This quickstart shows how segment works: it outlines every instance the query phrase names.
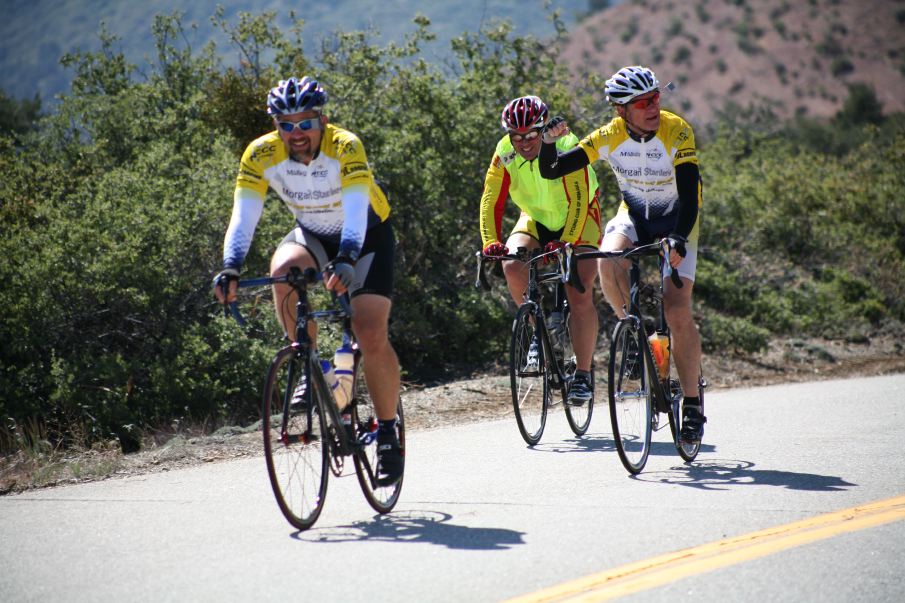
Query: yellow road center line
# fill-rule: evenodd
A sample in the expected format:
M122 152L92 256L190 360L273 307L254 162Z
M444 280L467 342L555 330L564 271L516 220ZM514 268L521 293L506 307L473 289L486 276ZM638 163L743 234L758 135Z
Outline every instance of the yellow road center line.
M671 583L683 578L776 553L784 550L838 535L905 519L905 495L867 504L671 553L629 564L509 600L507 603L571 603L604 601Z

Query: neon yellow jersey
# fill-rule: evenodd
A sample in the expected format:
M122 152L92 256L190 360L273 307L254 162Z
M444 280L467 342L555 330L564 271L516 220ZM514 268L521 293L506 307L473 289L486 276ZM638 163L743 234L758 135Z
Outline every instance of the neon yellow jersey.
M599 159L605 159L611 166L618 182L622 197L621 211L630 211L646 220L653 221L674 211L679 198L676 182L675 166L685 163L698 164L694 136L691 126L683 118L664 110L660 112L660 126L653 138L647 141L633 139L628 133L624 120L618 116L579 142L591 163ZM698 204L700 208L702 201L699 193Z
M483 246L502 240L502 218L507 198L511 199L525 214L551 231L563 229L562 241L573 243L579 240L588 218L589 205L598 193L598 183L595 172L587 167L555 180L547 180L540 175L536 160L528 161L517 153L506 134L498 143L486 175L480 208L480 228ZM577 137L570 134L559 139L556 144L558 151L567 151L578 143Z

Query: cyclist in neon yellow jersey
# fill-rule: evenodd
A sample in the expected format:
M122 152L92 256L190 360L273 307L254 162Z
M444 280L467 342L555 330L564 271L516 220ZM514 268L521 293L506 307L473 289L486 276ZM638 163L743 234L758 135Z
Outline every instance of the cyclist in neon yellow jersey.
M672 335L673 357L685 397L683 401L682 440L691 443L701 442L705 420L697 394L701 362L700 338L692 314L692 293L695 274L702 188L693 130L683 118L660 108L660 85L653 71L644 66L629 66L618 70L605 84L606 99L615 107L616 117L580 141L579 146L564 153L555 142L558 136L568 134L567 127L555 125L544 133L540 157L540 170L546 178L559 179L573 170L584 170L597 159L607 159L619 184L623 200L615 217L606 225L601 251L617 251L666 237L670 247L669 265L678 272L684 286L678 289L667 278L664 293L664 308ZM627 304L628 278L626 269L617 269L617 262L600 262L601 286L612 308L620 318L625 317L623 307Z
M554 181L545 180L538 171L537 159L541 144L541 131L550 122L548 106L537 96L523 96L511 100L502 111L501 124L506 133L499 141L486 174L480 209L480 227L484 253L488 255L503 255L522 246L532 250L543 246L548 252L569 242L576 247L596 249L600 239L599 187L595 173L589 169L579 170ZM571 310L570 327L577 365L576 374L570 387L567 403L581 406L593 397L590 369L598 330L597 312L593 302L593 285L596 278L596 267L585 261L580 267L582 281L587 285L584 294L567 285L566 291ZM523 302L528 280L527 266L519 262L505 261L504 272L511 295L517 306ZM502 218L508 197L521 209L520 218L503 245L502 240ZM561 138L556 147L564 152L577 144L578 139L574 135ZM529 359L538 353L535 349L529 351Z

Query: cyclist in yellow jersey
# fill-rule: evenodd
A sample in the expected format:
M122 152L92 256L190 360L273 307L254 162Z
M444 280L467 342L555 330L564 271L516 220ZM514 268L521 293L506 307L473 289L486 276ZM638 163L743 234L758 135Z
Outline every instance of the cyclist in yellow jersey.
M502 112L501 125L507 133L498 143L486 175L480 210L480 227L484 252L488 255L503 255L518 248L554 250L565 243L596 249L600 239L599 189L595 173L589 169L578 170L554 181L545 180L538 171L536 161L541 143L540 132L550 122L548 107L537 96L525 96L511 100ZM597 278L594 266L580 266L582 280L589 285L583 294L568 285L566 291L571 310L570 327L576 357L577 369L569 390L567 404L583 405L593 397L590 369L598 330L597 312L593 302L593 281ZM517 305L523 302L528 280L527 266L519 262L508 261L504 263L504 272L511 295ZM502 217L508 197L521 209L521 217L503 245L502 241ZM579 142L575 136L564 136L555 145L564 152ZM537 356L539 350L531 349L528 353L529 358Z
M673 354L680 382L686 395L683 404L682 440L689 442L700 442L705 421L697 395L701 360L700 338L692 314L692 292L695 275L701 194L701 182L692 127L680 117L661 108L659 83L652 70L639 66L629 66L621 69L605 82L606 99L615 107L616 117L580 141L579 146L562 154L554 142L569 131L563 124L554 125L543 134L543 144L539 154L540 172L547 178L560 178L599 159L607 159L620 186L622 201L615 217L606 225L601 250L615 251L667 237L670 248L669 264L678 271L684 286L677 289L667 278L664 294L664 307L672 334ZM618 317L623 317L628 298L627 266L600 262L601 284L605 295Z
M327 273L326 288L340 294L351 293L352 327L365 361L365 377L378 417L378 482L386 486L400 479L403 463L395 426L400 383L398 358L387 336L393 286L394 236L388 220L390 209L385 193L374 178L361 142L356 135L330 123L322 111L328 96L315 79L291 77L268 91L267 112L273 119L275 130L249 143L242 157L234 194L232 216L224 241L223 269L215 278L215 294L222 304L235 299L238 276L260 218L268 189L273 190L293 214L296 224L279 245L271 259L271 276L286 275L292 266L304 270L312 266ZM291 338L294 334L296 295L287 284L273 286L274 303L280 323ZM296 393L299 398L305 386L301 383Z

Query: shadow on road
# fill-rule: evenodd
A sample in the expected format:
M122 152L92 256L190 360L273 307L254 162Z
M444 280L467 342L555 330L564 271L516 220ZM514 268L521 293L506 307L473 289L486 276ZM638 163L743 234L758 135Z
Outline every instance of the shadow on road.
M468 550L505 550L524 543L522 532L507 529L479 528L451 523L452 514L428 511L406 511L375 516L372 521L358 521L351 525L326 528L314 528L304 532L297 532L292 537L307 542L330 543L373 540L437 544L451 549Z
M834 476L755 468L755 463L748 461L728 459L707 459L672 467L670 470L645 472L632 478L642 481L669 483L697 488L721 490L734 486L761 485L781 487L792 490L815 491L841 491L856 485Z
M612 437L594 436L589 436L575 436L571 439L558 441L541 442L534 446L525 446L530 449L543 452L563 453L589 452L602 451L615 451L614 443Z

